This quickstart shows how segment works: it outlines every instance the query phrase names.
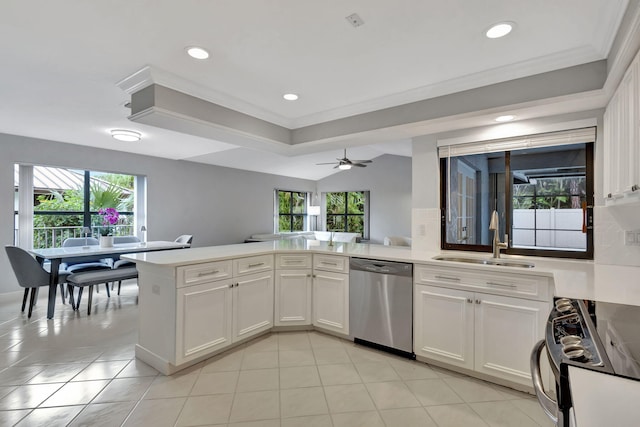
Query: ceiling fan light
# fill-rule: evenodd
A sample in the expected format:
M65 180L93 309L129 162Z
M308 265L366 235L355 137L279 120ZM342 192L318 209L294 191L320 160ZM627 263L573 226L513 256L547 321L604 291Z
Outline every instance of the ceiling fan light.
M341 164L337 167L341 170L347 170L351 169L352 166L349 164Z
M283 95L283 97L285 100L292 101L298 100L299 96L297 94L293 93L287 93Z
M138 132L129 130L119 129L115 129L110 132L112 137L117 140L125 142L136 142L141 140L141 134Z

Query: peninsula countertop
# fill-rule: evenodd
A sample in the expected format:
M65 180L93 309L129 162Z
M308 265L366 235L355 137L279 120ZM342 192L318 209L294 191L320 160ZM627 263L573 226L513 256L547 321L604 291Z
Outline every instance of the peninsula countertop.
M272 253L310 252L403 262L425 264L443 267L452 267L461 269L516 273L526 275L546 276L552 278L554 286L554 294L558 296L634 305L640 305L640 267L598 264L587 260L571 260L555 258L527 257L502 255L505 259L525 260L535 264L535 268L525 268L472 264L457 262L436 260L432 258L444 255L461 254L467 257L488 258L491 254L447 251L421 251L405 247L398 247L370 244L344 243L336 243L332 246L322 241L277 240L273 241L193 248L169 251L132 254L128 254L120 257L134 262L162 267L174 267Z

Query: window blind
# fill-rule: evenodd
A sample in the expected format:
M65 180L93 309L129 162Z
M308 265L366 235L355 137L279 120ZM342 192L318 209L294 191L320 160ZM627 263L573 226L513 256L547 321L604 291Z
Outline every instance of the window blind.
M595 142L596 134L596 127L584 128L539 134L492 140L477 142L448 145L438 143L438 152L440 158L445 158L468 155L499 152L564 145Z

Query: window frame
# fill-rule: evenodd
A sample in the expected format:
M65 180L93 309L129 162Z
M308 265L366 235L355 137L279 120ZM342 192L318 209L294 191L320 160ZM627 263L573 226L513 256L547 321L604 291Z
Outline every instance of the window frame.
M322 206L323 220L324 218L323 224L325 231L348 232L348 221L349 217L363 217L363 232L361 238L363 240L369 240L370 230L369 224L370 224L370 190L352 190L350 191L327 191L322 193L322 198L323 202ZM327 214L327 193L340 193L344 194L345 200L345 212L338 214ZM349 193L363 193L364 197L364 212L361 214L348 214L348 207ZM340 230L328 230L328 220L330 216L333 217L344 217L345 228Z
M505 159L505 230L508 230L509 237L508 248L500 252L510 255L581 259L593 260L594 254L593 211L594 201L594 175L595 169L594 158L595 142L583 142L585 146L586 166L585 174L586 182L586 196L587 212L586 251L553 250L545 249L517 248L512 247L513 225L513 204L511 164L511 150L504 151ZM485 252L491 253L493 250L492 245L468 245L447 242L447 198L449 174L447 159L443 156L440 160L440 200L441 222L440 232L441 242L441 249L446 250Z
M275 188L274 191L274 233L293 233L303 231L309 231L310 224L309 220L308 209L310 197L309 192L303 191L279 189ZM279 207L280 193L290 193L290 200L293 199L293 193L304 194L304 213L293 213L293 204L290 204L290 209L289 213L281 213ZM295 216L303 216L303 230L293 230L293 221ZM280 218L287 215L289 218L290 230L280 230Z

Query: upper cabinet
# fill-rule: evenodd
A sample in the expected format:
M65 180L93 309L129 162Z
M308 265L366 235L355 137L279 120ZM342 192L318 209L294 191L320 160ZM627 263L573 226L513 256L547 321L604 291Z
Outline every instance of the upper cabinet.
M607 205L632 202L640 203L640 60L640 52L632 62L624 77L609 103L604 114L604 182L603 191Z

